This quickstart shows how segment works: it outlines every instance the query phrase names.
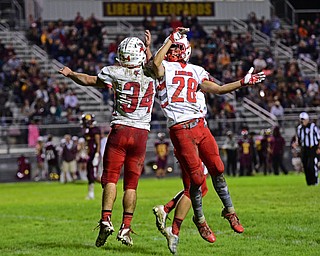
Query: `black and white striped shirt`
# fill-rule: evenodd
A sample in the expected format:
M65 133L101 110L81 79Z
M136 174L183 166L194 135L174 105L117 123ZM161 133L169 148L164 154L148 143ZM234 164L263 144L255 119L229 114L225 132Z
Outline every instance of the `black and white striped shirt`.
M308 123L308 125L307 126L303 126L301 123L297 128L297 135L300 146L305 147L311 147L318 146L320 139L319 129L317 127L314 123Z

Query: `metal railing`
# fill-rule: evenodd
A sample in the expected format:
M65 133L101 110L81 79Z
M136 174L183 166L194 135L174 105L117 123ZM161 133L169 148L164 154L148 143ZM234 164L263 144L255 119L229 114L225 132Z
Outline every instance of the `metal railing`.
M5 127L0 127L0 157L11 154L19 154L26 153L35 154L34 148L28 147L28 143L27 139L28 135L28 125L14 125L10 128L9 126ZM212 131L219 146L222 146L225 136L227 130L235 128L234 130L235 134L239 134L241 128L244 123L251 122L257 122L256 118L244 118L239 117L231 119L222 118L216 119L207 119L209 127ZM52 133L57 143L65 134L69 134L80 137L84 134L78 122L72 124L41 125L38 126L40 131L40 136L46 136ZM151 130L147 147L151 150L153 149L153 142L158 132L167 132L166 121L151 121ZM287 142L294 134L296 125L298 119L298 115L289 115L282 118L283 124L289 124L285 128L285 134ZM263 128L269 127L273 127L278 124L269 117L266 112L263 120L268 122L268 124L252 127L256 129L249 130L256 132ZM104 123L98 123L98 125L102 130L106 130L110 129L110 125L109 121ZM315 113L310 115L310 118L318 118ZM19 129L19 133L12 133L12 131ZM250 105L248 108L255 109L257 108ZM259 112L261 109L255 111Z
M243 21L239 19L235 18L234 17L231 21L231 25L230 27L232 34L239 33L239 30L241 33L245 33L248 32L248 25Z
M294 8L291 3L287 0L284 2L284 6L285 18L291 25L294 25L296 21L295 9Z
M285 20L289 22L292 25L296 24L297 20L300 20L298 19L299 14L315 14L320 13L320 9L295 9L291 3L289 3L291 2L287 0L283 2L284 6L284 16Z
M244 108L251 112L255 114L268 123L272 126L274 126L278 125L277 118L276 116L272 114L268 111L258 105L252 101L244 97L243 100L244 104L243 105Z
M279 40L276 40L274 46L274 55L279 57L280 55L284 56L288 59L292 59L293 57L293 52L291 48L279 42Z
M6 22L2 21L0 23L0 31L9 31L9 26Z
M0 10L2 11L2 15L0 17L1 21L7 23L8 27L10 27L14 29L18 29L23 28L24 23L23 14L23 9L17 0L1 0L0 3Z
M305 58L303 59L299 58L298 60L298 64L301 68L302 66L301 71L303 76L318 79L318 67L317 63L311 60L312 59Z
M255 29L256 30L253 30L252 34L254 41L257 41L267 47L270 47L270 41L271 43L270 37L260 31Z

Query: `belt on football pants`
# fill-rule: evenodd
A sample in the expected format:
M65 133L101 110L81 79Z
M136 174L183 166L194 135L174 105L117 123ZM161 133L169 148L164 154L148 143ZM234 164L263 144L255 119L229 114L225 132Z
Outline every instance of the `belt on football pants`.
M204 122L204 119L202 118L196 118L183 122L179 123L171 127L170 129L191 129L195 127L199 124Z

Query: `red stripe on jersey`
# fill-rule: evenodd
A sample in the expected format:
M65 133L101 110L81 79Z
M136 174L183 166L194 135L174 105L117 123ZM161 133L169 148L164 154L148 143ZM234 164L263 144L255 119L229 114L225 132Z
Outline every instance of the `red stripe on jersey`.
M180 62L179 63L182 68L185 68L187 64L188 63Z
M106 88L112 88L112 84L104 83L106 84L104 84Z
M162 104L161 105L162 108L164 108L168 105L168 101Z
M163 90L166 86L165 87L165 82L163 82L161 83L157 86L158 91L159 90Z

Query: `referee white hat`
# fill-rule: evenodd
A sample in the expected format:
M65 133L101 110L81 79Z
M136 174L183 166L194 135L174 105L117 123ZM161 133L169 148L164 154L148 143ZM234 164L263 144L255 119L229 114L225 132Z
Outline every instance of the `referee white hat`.
M305 112L301 112L299 116L300 119L309 120L309 115Z

